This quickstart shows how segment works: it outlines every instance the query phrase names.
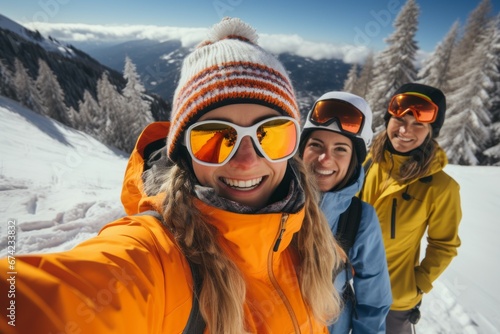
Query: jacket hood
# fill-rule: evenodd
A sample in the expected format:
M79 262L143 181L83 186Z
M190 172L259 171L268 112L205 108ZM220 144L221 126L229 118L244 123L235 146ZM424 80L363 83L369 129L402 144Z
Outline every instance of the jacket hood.
M157 203L161 203L161 199L148 197L144 190L144 185L142 173L149 168L148 160L154 155L152 154L166 145L166 140L169 130L170 122L153 122L146 127L139 136L135 146L129 158L124 177L121 196L121 200L126 213L130 216L150 209L154 209Z

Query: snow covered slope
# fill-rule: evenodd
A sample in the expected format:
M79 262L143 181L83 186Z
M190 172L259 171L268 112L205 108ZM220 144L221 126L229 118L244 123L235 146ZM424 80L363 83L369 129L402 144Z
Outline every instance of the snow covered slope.
M0 96L0 213L3 219L16 219L18 227L18 239L16 250L18 254L39 251L47 252L55 250L67 249L79 242L96 234L100 227L111 220L124 214L120 200L121 183L127 160L123 153L109 148L91 137L24 108L15 102ZM6 224L0 224L0 256L6 256Z
M7 234L7 221L14 219L18 224L16 253L50 252L70 249L76 244L97 234L101 227L124 214L119 198L127 159L122 153L112 150L89 136L34 113L5 98L0 97L0 215L3 221L0 225L0 257L6 256ZM443 275L434 284L434 289L424 297L422 308L422 318L417 327L417 333L434 334L500 334L500 321L498 317L500 306L500 287L498 280L500 271L496 257L500 252L500 223L500 167L471 167L450 165L445 169L460 183L463 215L460 231L462 243L457 256Z

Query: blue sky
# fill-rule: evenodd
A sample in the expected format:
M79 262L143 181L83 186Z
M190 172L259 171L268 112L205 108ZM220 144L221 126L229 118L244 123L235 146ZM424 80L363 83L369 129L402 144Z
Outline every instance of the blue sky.
M340 45L357 45L379 51L385 47L384 39L393 32L393 22L406 0L359 0L355 1L335 0L284 1L278 0L147 0L140 1L118 0L23 0L22 5L17 1L3 1L0 13L17 22L24 24L35 21L50 23L82 23L100 25L154 25L158 26L207 28L217 22L224 16L233 16L241 18L256 28L258 33L273 34L296 35L307 41ZM478 6L480 0L464 0L453 2L446 0L416 0L420 8L419 27L416 38L419 46L424 52L431 52L447 33L456 20L464 24L470 12ZM500 0L490 0L495 14L500 11Z

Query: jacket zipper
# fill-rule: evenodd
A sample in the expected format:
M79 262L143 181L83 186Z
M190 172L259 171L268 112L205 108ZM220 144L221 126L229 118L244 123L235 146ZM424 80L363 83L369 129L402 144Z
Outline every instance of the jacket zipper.
M397 199L395 198L394 197L392 206L391 223L391 239L395 239L396 225L396 217Z
M268 275L273 286L288 311L293 324L294 325L295 333L300 333L300 328L297 320L295 314L291 305L277 281L274 275L273 268L273 259L274 253L278 250L284 233L286 229L285 227L288 219L289 215L285 213L281 216L280 228L273 250L269 252L268 261Z
M280 227L280 229L278 237L273 248L273 252L277 252L279 248L280 242L281 244L282 237L285 231L285 226L289 215L287 214L283 214L281 218Z

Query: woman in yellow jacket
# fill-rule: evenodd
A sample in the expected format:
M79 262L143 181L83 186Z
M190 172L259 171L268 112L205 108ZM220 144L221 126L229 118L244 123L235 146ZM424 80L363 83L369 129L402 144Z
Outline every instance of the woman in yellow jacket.
M317 205L318 199L302 164L293 158L298 146L300 114L287 73L277 59L257 46L255 31L240 19L225 19L211 29L209 38L198 46L184 61L178 87L175 93L170 123L151 124L141 136L127 168L122 198L128 216L106 225L97 236L66 252L51 254L18 256L13 270L8 269L6 259L1 260L0 307L5 312L13 301L15 327L2 315L0 333L14 333L197 333L327 333L326 324L338 315L340 302L333 285L332 274L338 265L337 246ZM143 160L150 145L164 146L160 151L161 158L150 169ZM189 315L194 308L199 309L202 325L195 330L186 330L187 322L201 324ZM8 272L17 271L15 283L9 281ZM14 299L4 298L10 288L16 294ZM198 292L196 285L198 275L202 283ZM148 210L159 212L159 219L154 217Z
M461 211L459 185L443 169L447 163L447 157L435 140L444 121L446 106L445 96L440 90L426 85L409 83L400 87L391 99L385 118L387 128L376 137L366 160L365 166L367 173L361 195L361 199L373 205L379 218L385 246L393 298L393 302L386 321L386 332L400 334L411 333L420 315L418 309L423 293L428 293L432 288L432 284L446 268L457 254L457 248L461 245L458 233ZM420 250L421 240L427 232L427 240L424 258L420 260Z

